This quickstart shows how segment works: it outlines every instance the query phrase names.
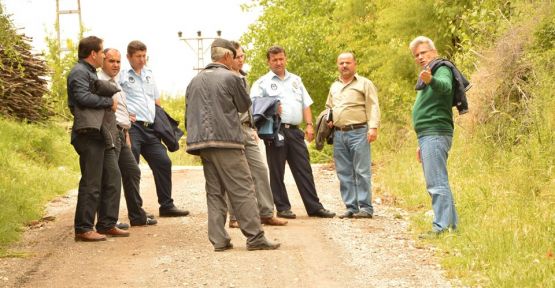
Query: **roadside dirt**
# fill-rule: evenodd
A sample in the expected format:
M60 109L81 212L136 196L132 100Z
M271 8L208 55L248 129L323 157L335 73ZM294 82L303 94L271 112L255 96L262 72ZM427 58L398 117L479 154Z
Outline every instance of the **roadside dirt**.
M56 220L37 223L26 231L22 241L12 246L12 251L24 252L25 257L0 259L0 287L343 287L452 287L435 259L433 248L416 242L408 232L407 213L375 202L376 218L363 220L321 219L307 217L291 174L286 174L286 183L297 218L284 227L264 226L267 237L283 245L278 251L246 251L244 237L238 229L232 229L230 233L235 249L216 253L207 238L207 218L202 167L176 168L173 175L174 188L173 193L176 204L191 211L191 215L184 218L158 218L159 224L155 226L131 228L130 238L112 238L105 242L97 243L73 242L73 218L76 196L75 191L50 203L46 216L54 216ZM320 198L325 207L338 213L344 212L339 193L338 182L333 170L325 166L314 166L314 173ZM141 187L146 210L157 215L157 206L153 180L149 171L144 169ZM127 212L123 201L119 220L126 222Z

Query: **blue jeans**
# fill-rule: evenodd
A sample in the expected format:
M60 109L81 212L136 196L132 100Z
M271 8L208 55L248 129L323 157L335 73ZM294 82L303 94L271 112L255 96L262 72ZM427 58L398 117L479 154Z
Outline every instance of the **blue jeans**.
M451 189L449 184L447 168L447 164L448 154L452 144L452 136L433 135L435 136L423 136L418 139L419 145L421 151L422 165L426 182L427 190L432 199L432 208L434 212L433 231L440 232L450 228L456 229L458 222L458 218Z
M334 133L334 157L337 175L340 182L340 190L342 199L346 206L347 210L356 213L360 210L373 214L373 208L371 202L371 155L370 144L367 139L367 135L368 127L356 129L349 131L342 131L336 130Z

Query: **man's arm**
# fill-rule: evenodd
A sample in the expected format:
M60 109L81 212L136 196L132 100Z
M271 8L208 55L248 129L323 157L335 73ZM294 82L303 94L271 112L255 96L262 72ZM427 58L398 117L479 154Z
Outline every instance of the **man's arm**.
M68 88L71 92L71 94L79 106L83 107L96 109L109 108L113 106L114 102L111 97L102 97L97 95L90 92L90 77L86 71L82 71L76 70L70 77Z
M326 104L325 103L326 108L333 109L333 97L331 92L331 88L330 86L330 90L327 97ZM333 128L333 119L329 121L327 121L327 125L329 128ZM332 85L333 87L333 84Z
M375 141L378 136L378 129L380 121L380 114L379 103L377 95L377 89L370 80L365 87L365 101L367 121L368 128L367 139L369 143Z
M307 106L303 111L303 113L304 119L306 123L305 136L308 142L311 142L314 138L314 132L312 118L312 114L310 106Z
M453 86L452 84L453 78L451 69L445 66L443 66L438 68L435 72L433 76L430 76L429 84L433 89L433 90L443 94L449 94L451 91Z
M235 76L233 81L230 81L228 84L232 86L231 93L233 100L238 112L243 113L247 111L252 104L252 102L246 89L241 78L237 76Z

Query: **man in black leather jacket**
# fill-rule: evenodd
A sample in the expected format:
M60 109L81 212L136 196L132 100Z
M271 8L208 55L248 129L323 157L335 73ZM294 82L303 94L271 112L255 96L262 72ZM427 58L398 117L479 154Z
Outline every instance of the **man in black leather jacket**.
M130 236L128 232L115 227L118 219L121 185L121 178L114 147L117 140L113 131L117 131L114 112L118 103L110 97L104 97L91 93L91 84L97 79L96 69L102 66L104 56L102 39L90 35L79 42L78 51L79 60L69 74L67 79L68 105L74 116L74 124L72 130L71 142L79 156L81 173L74 224L76 241L101 241L106 240L106 235L119 237L124 236ZM96 230L94 230L94 222L97 214Z

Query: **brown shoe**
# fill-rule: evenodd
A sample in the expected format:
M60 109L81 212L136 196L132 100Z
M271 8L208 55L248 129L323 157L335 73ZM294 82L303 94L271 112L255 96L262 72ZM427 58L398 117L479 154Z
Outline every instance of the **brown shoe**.
M289 221L285 220L275 217L271 216L272 217L261 217L261 223L266 225L275 226L283 226L287 224L288 222Z
M229 228L240 228L240 226L237 220L230 220L229 223Z
M93 242L102 241L107 241L106 236L100 234L95 231L87 231L87 232L76 234L75 235L75 241Z
M111 228L111 229L103 231L98 231L98 233L111 236L114 237L127 237L131 234L127 231L123 230L116 227Z

